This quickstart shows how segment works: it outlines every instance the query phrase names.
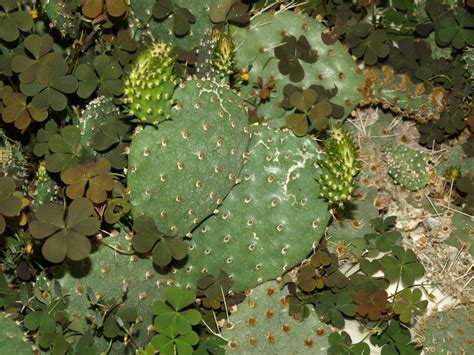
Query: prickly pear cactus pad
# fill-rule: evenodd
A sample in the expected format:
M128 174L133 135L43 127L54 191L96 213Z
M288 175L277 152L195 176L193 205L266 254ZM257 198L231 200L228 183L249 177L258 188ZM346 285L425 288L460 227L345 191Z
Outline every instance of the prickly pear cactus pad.
M205 273L218 274L221 269L233 277L234 281L233 290L240 291L253 287L268 280L275 278L302 260L320 240L329 219L328 205L319 196L319 188L314 179L318 172L316 162L318 146L313 138L298 138L287 130L275 130L262 126L254 130L248 154L248 161L242 170L240 177L241 183L230 192L217 214L201 224L192 236L188 263L173 276L176 282L191 286Z
M146 29L155 39L163 39L183 48L189 49L198 45L203 33L213 25L210 19L210 10L218 4L219 0L194 1L182 0L175 0L171 1L167 0L130 0L130 5L136 17L140 19L142 23L147 24Z
M469 354L474 352L474 335L472 304L466 307L462 307L433 314L423 319L417 330L418 337L418 341L422 343L427 353L436 355L455 354Z
M149 328L153 322L153 316L150 311L152 303L156 300L164 298L163 291L166 287L166 277L158 274L148 260L139 258L132 253L126 230L119 231L115 230L112 238L107 240L107 244L100 244L95 252L91 254L89 258L80 263L73 263L58 273L57 278L63 289L70 293L69 303L75 306L71 310L73 317L82 319L85 328L87 324L86 316L94 314L88 299L88 287L94 293L100 302L122 298L124 284L127 284L127 296L119 308L135 308L141 321L134 326L136 333L133 337L139 346L144 345L151 337ZM126 348L120 343L116 343L113 353L121 354L131 350ZM108 342L104 341L100 345L104 351L107 346Z
M186 82L176 90L174 98L177 102L172 111L172 121L162 123L158 128L146 127L134 137L130 148L128 178L134 216L146 214L153 218L158 227L163 233L186 234L196 225L212 213L215 208L220 205L235 183L244 160L243 154L247 148L250 135L246 122L246 114L239 100L227 86L205 80Z
M119 112L118 108L114 105L113 100L104 96L101 96L91 101L90 101L83 111L81 116L77 120L77 125L81 130L81 145L91 154L95 154L94 150L92 146L92 142L94 135L103 123L110 120L118 119Z
M32 345L30 343L23 341L23 334L17 324L13 320L9 319L0 312L0 350L1 354L14 353L17 355L27 355L33 353Z
M425 186L430 180L427 164L428 156L426 153L421 152L399 145L394 145L386 146L386 158L389 168L389 174L396 182L405 187L411 191L415 191Z
M446 107L445 97L446 92L443 88L438 86L430 88L422 83L416 84L412 82L407 74L401 74L395 73L394 69L390 66L384 66L380 70L372 67L364 69L365 83L361 90L363 97L360 105L375 104L381 104L384 108L388 108L396 114L400 113L407 117L414 117L417 121L435 120Z
M173 74L174 59L171 55L172 47L168 44L164 42L158 42L145 49L135 61L129 77L125 83L125 100L130 109L130 113L136 116L138 121L145 123L158 124L163 121L171 118L170 110L173 102L172 97L177 81Z
M236 28L234 32L234 41L237 49L236 58L238 67L249 69L250 80L255 81L261 75L265 82L272 76L277 81L275 96L278 102L283 99L283 89L285 85L290 83L307 88L315 83L329 89L337 88L337 95L331 100L336 104L344 106L346 117L358 103L362 97L357 88L364 83L363 75L356 73L357 67L350 55L339 42L329 46L323 43L321 39L321 33L325 28L322 24L307 16L290 11L277 12L273 13L265 13L255 16L250 25L244 28ZM301 60L299 62L304 72L304 78L297 82L290 81L290 76L282 74L279 68L279 61L275 56L275 48L282 47L282 34L287 36L291 35L298 39L304 35L312 50L318 55L315 63L307 63ZM259 114L270 120L284 116L285 112L273 99L259 106Z
M314 312L303 321L297 321L289 315L289 304L286 297L286 289L280 290L281 285L273 280L263 284L249 292L245 301L236 307L236 311L230 315L230 326L224 328L222 336L229 340L226 349L226 353L233 354L270 354L274 353L291 354L325 354L329 346L328 337L331 332L330 327L320 321Z

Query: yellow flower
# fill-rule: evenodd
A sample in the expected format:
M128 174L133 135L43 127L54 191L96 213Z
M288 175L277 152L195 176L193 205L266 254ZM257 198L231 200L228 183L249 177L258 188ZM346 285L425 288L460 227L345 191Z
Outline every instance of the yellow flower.
M36 9L32 9L31 12L32 19L34 19L38 18L39 14L38 10L35 8Z
M243 81L249 81L250 77L250 74L247 72L243 72L239 74L241 75L240 76Z

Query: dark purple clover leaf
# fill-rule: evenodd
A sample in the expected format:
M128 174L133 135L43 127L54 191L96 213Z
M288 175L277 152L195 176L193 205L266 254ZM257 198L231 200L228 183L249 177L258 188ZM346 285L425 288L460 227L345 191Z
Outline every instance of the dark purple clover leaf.
M6 222L5 217L12 217L16 216L20 213L22 206L22 201L20 197L14 195L16 187L14 180L9 177L0 177L0 236L5 230L6 226Z
M67 126L61 129L59 134L55 134L51 136L48 142L49 151L51 151L45 155L46 168L48 171L56 173L68 168L79 165L79 159L82 153L82 148L80 144L81 136L80 128L70 125L72 126Z
M310 45L305 36L300 36L297 43L296 52L296 56L300 59L307 63L311 64L316 62L318 58L318 55L316 50L312 49Z
M294 82L300 82L304 77L304 71L298 59L297 55L297 51L298 43L295 37L290 35L291 36L285 36L282 40L282 45L278 46L274 50L275 57L279 59L278 67L280 72L284 75L289 75L290 80Z
M171 0L157 0L153 8L152 13L155 18L160 21L165 19L173 13L173 26L174 32L176 36L184 36L189 32L191 28L191 24L195 24L196 20L195 16L187 9L181 7L177 5Z
M229 23L242 26L248 23L250 19L249 8L250 7L248 4L244 4L240 2L234 2L230 0L223 0L218 3L215 7L211 8L210 13L210 17L212 22L216 24L223 25Z
M350 27L347 36L347 42L351 48L353 54L358 58L363 58L365 63L368 65L375 65L380 57L380 59L387 57L390 52L387 35L385 31L381 29L374 29L371 24L363 23L359 23Z
M127 164L127 158L124 152L131 142L131 126L122 120L115 119L113 120L109 120L99 127L92 140L92 147L97 151L102 153L111 163L113 168L118 169L123 169Z
M79 80L77 95L81 98L88 98L98 89L98 94L101 96L106 96L108 97L122 95L122 81L120 78L122 75L122 69L119 63L106 55L98 55L94 60L92 66L85 64L80 64L76 69L74 73L75 77Z
M61 58L61 57L58 53L52 52L54 41L52 37L48 35L40 36L36 34L31 34L25 39L24 44L25 50L23 54L19 54L13 57L12 64L12 68L14 72L19 73L19 78L22 83L30 83L36 80L44 80L45 71L48 71L43 66L51 60Z
M100 227L100 220L94 216L94 209L92 203L88 200L84 198L80 198L73 201L65 213L62 205L56 204L45 205L36 211L36 216L37 220L31 222L29 226L31 235L36 239L45 240L42 249L43 256L49 261L55 263L60 263L67 257L74 261L83 260L89 256L91 249L91 243L88 237L97 233Z
M206 295L205 296L211 299L222 299L223 295L227 295L234 281L229 277L230 276L221 269L217 278L210 274L208 274L200 278L197 283L197 288Z
M363 317L367 317L371 321L379 320L384 313L386 313L389 304L388 299L388 293L384 290L378 290L374 292L367 292L360 290L354 295L354 301L357 305L357 313Z
M20 30L25 32L30 30L33 25L33 20L31 14L27 11L21 11L18 7L18 2L15 0L0 0L0 39L10 42L17 40L20 34Z
M450 135L454 134L459 131L463 129L466 125L464 120L465 114L462 110L455 108L451 108L441 113L438 123L439 128L440 128L446 133Z
M139 253L147 253L153 249L153 262L157 265L163 267L169 264L173 259L177 260L181 260L187 256L188 245L180 238L172 237L168 237L159 232L152 218L146 216L142 216L137 218L134 224L134 229L136 233L132 241L133 248Z
M321 33L321 38L323 42L327 45L331 45L335 43L343 34L345 34L347 27L347 23L342 16L336 15L336 16L332 30L328 29L323 30Z
M113 58L119 62L123 66L127 65L131 61L132 57L132 53L136 52L137 48L137 43L135 39L131 35L130 31L122 29L117 34L115 38L114 36L111 42L113 47L112 54Z
M21 90L25 95L33 97L32 103L41 110L47 110L49 107L56 111L61 111L66 108L68 100L65 94L72 94L77 90L78 86L77 79L72 75L67 75L68 67L65 61L61 58L56 58L50 57L42 62L38 74L38 80L30 83L22 83L20 86Z
M442 130L434 123L431 121L425 124L421 124L417 127L420 133L419 143L425 146L430 149L434 148L438 144L444 142L446 138Z
M27 97L21 93L11 93L3 96L3 101L5 108L1 112L3 121L7 123L14 123L15 128L22 130L26 129L31 124L32 120L39 122L44 121L48 116L48 111L37 108L32 102L27 103Z

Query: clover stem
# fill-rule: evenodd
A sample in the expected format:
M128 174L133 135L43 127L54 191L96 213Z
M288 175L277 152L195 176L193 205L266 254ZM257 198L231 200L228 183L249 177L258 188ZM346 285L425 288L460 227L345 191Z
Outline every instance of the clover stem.
M219 333L214 332L206 322L202 319L201 320L204 324L210 333L227 342L229 342L229 340L224 337ZM217 323L216 321L216 326L218 327ZM215 318L215 315L213 311L214 316Z
M133 255L136 253L133 251L129 252L122 250L121 250L114 246L108 243L103 240L99 240L100 243L112 249L118 253L124 255Z
M112 345L113 340L110 340L108 347L102 352L101 351L101 355L106 355L110 352Z
M439 75L435 75L428 79L430 81L431 81L437 78L443 78L450 82L450 84L453 84L453 82L451 78L447 76L442 74L437 74Z
M230 324L228 309L226 302L225 296L224 293L222 286L219 288L221 289L221 293L223 298L223 301L226 313L227 323Z

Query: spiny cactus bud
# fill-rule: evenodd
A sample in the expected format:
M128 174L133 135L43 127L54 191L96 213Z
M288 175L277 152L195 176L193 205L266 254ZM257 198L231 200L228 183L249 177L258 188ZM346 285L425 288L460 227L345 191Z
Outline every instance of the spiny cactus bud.
M455 165L454 165L452 166L451 166L445 171L444 176L448 181L449 182L454 184L461 176L461 170L459 166Z
M214 51L213 66L216 72L219 77L226 78L230 76L234 73L235 61L235 47L231 37L229 35L221 33L218 40L217 45Z
M172 48L169 44L162 42L158 42L145 49L136 60L128 78L125 83L125 101L130 109L130 113L134 115L138 118L136 121L147 123L158 124L165 120L170 119L170 113L173 102L172 97L177 83L177 79L173 73L173 67L176 59L172 56Z
M351 200L351 193L354 187L354 179L358 172L357 163L357 151L352 136L346 132L343 128L336 126L328 131L329 137L323 142L327 152L318 162L322 171L317 180L321 188L321 197L327 199L330 205L343 208L345 202Z

